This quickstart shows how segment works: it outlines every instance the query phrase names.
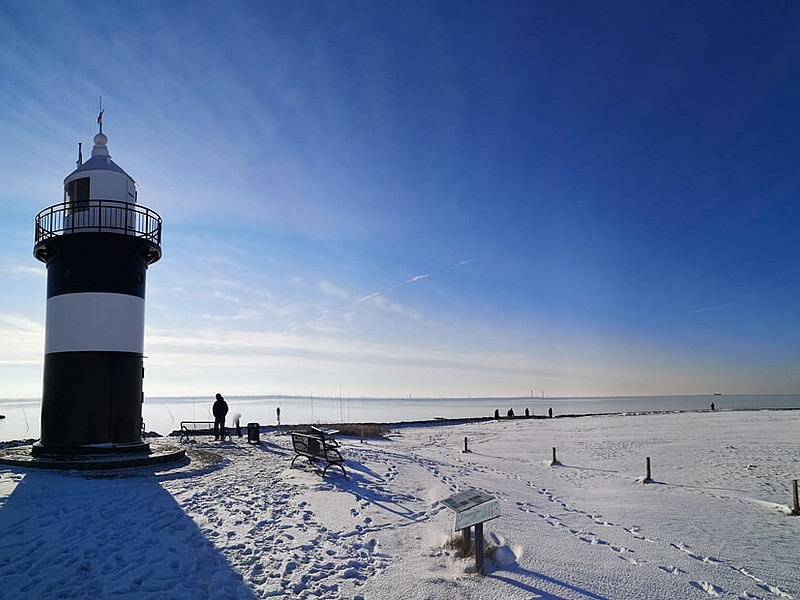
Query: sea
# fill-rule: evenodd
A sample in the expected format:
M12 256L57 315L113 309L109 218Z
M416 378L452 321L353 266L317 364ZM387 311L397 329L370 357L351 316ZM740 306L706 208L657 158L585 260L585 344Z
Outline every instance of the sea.
M226 396L229 406L228 425L238 419L243 427L252 421L266 427L276 425L278 408L282 424L395 423L443 419L462 419L493 416L496 409L504 418L511 409L516 416L524 416L527 408L531 416L545 416L551 408L554 416L618 413L633 413L710 410L712 401L718 410L800 409L800 395L707 395L549 398L531 397L496 398L432 398L388 397L382 398L308 397L267 395L263 396ZM214 398L209 397L147 397L142 408L146 431L167 435L179 428L183 420L213 421L211 410ZM0 441L38 439L40 432L41 401L37 399L0 399L0 435Z

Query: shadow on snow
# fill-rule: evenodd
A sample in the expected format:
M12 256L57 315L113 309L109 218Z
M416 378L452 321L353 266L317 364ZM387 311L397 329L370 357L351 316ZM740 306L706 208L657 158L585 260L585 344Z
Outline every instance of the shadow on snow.
M608 600L607 598L568 583L553 578L546 575L525 569L516 564L509 572L534 580L541 580L557 586L563 587L572 592L580 594L593 600ZM556 595L545 591L511 577L493 572L486 576L501 581L518 588L527 593L535 594L535 598L540 598L544 600L566 600L562 596Z
M68 597L105 598L115 596L143 598L228 598L247 600L255 597L238 574L169 493L160 486L156 474L114 477L45 471L26 473L0 507L0 526L4 532L0 549L0 567L3 573L3 593L11 597Z

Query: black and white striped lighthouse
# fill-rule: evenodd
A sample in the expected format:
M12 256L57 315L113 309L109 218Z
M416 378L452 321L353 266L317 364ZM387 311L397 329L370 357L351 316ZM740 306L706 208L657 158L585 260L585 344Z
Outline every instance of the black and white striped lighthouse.
M40 440L33 448L33 454L82 454L135 451L146 451L149 446L142 441L143 359L146 272L148 266L161 258L161 219L157 213L138 204L136 182L108 155L107 136L103 133L101 111L91 157L83 163L80 149L76 169L64 179L64 201L40 212L36 217L34 256L47 266L46 330Z

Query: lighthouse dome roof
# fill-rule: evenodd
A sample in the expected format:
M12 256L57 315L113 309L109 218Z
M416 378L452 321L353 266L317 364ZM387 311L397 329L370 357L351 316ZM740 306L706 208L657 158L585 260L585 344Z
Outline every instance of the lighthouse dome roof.
M111 159L107 146L107 136L102 133L97 133L94 138L94 145L91 157L80 165L71 173L65 178L65 182L73 178L77 174L86 172L99 170L110 171L120 173L132 180L134 179Z
M78 167L70 175L81 172L93 170L105 170L118 172L126 175L130 177L125 171L110 158L107 154L106 156L93 156Z

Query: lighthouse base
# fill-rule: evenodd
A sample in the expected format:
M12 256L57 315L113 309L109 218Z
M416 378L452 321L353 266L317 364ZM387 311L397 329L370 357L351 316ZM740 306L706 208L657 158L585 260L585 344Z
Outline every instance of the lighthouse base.
M0 451L0 464L31 468L67 470L106 470L185 462L188 460L184 449L175 445L164 443L141 444L139 451L91 453L51 454L41 452L41 448L37 450L35 445L13 447Z
M87 455L129 454L134 453L145 454L150 452L150 444L140 441L128 443L116 443L68 446L59 446L43 445L40 440L31 446L31 452L33 456L64 456Z

